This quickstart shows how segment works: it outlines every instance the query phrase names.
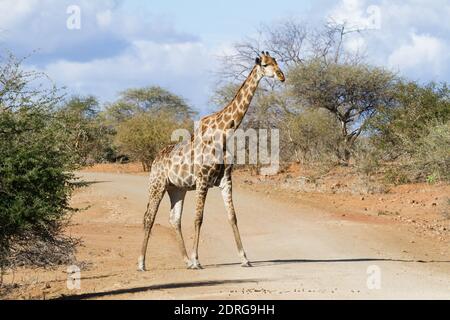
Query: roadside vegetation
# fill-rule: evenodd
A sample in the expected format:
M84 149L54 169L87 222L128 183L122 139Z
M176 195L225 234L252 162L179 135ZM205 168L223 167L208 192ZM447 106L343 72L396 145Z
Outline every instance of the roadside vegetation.
M2 57L0 69L0 218L0 276L6 268L19 265L31 265L47 267L57 264L71 262L77 240L66 237L62 231L68 220L71 209L69 203L71 192L75 186L72 171L77 168L78 153L73 152L75 145L73 141L74 133L67 129L66 118L58 112L57 107L63 101L63 97L58 90L51 86L42 74L24 71L21 66L22 61L18 60L11 56Z

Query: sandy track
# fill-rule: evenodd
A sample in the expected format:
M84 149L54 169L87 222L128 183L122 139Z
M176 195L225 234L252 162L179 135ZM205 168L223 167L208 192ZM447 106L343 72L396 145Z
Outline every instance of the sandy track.
M124 299L326 299L430 298L450 299L450 260L448 247L441 247L426 239L418 239L402 225L370 221L343 220L332 214L307 207L299 203L287 202L266 198L264 194L235 187L235 204L243 241L254 268L241 268L219 190L211 190L207 200L200 244L200 260L205 270L186 270L176 246L175 235L168 223L169 202L167 197L163 200L150 241L146 274L135 271L143 234L141 222L147 199L147 178L143 176L102 173L83 173L82 178L93 183L74 197L74 204L79 207L91 206L88 210L78 213L74 218L74 225L70 229L73 234L85 240L79 254L80 259L90 262L91 266L82 273L82 288L78 291L68 291L65 287L65 274L61 271L41 273L22 272L22 280L37 279L35 287L45 284L43 291L47 298L68 295L73 298ZM189 252L192 244L194 201L194 193L188 193L183 218L183 230ZM368 270L380 271L381 289L368 289Z

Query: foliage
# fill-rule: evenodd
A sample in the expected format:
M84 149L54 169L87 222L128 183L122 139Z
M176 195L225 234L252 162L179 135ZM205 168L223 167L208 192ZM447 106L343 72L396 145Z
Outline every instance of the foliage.
M396 105L391 108L385 108L371 121L370 126L372 133L372 140L375 147L381 151L383 159L392 163L397 166L394 172L405 177L402 181L434 181L450 179L450 91L446 84L438 85L433 83L423 86L413 82L403 82L396 87Z
M112 137L113 131L109 126L105 125L99 115L99 104L96 98L92 96L81 97L79 96L73 96L62 105L59 109L56 115L60 123L69 136L68 147L71 148L71 152L78 157L78 163L82 165L101 162L109 160L109 153L112 148Z
M18 259L26 257L27 263L40 265L44 260L47 265L61 262L61 255L54 254L63 252L66 261L72 257L75 242L61 233L67 221L67 214L70 210L69 201L73 185L73 176L70 172L76 165L76 161L67 147L68 138L64 130L60 130L60 126L55 117L55 106L61 102L62 97L54 87L45 89L45 85L37 86L36 82L45 78L36 72L25 72L21 67L21 61L11 56L1 61L0 68L0 268L19 263ZM45 252L36 249L37 242L46 248Z
M180 122L191 118L196 114L183 98L160 87L156 86L141 88L135 88L129 89L121 93L119 99L115 102L107 107L104 117L114 125L127 120L140 113L153 112L157 113L162 111L173 114Z
M192 129L192 123L187 120L183 122L178 121L173 114L167 112L147 113L138 114L119 124L117 130L117 135L115 141L119 148L121 150L132 157L132 159L142 162L144 170L148 171L158 151L166 145L171 143L171 139L173 131L179 129Z
M345 161L349 160L354 143L366 127L367 121L373 117L379 109L388 107L393 104L395 77L392 73L376 67L371 67L364 64L328 64L320 60L315 59L300 66L290 71L288 78L292 87L292 93L300 105L328 110L339 121L343 147L340 154L340 158Z
M121 93L119 99L106 107L105 111L99 114L100 123L109 130L110 143L105 156L109 161L125 158L141 161L145 170L149 170L151 162L158 151L166 144L170 142L172 131L179 128L186 128L193 129L192 118L196 113L183 98L160 87L155 86L151 87L129 89Z
M341 140L338 129L339 124L334 117L324 110L316 109L307 109L298 114L294 114L287 117L281 127L282 139L282 152L284 160L295 160L304 164L309 163L327 162L332 163L337 162Z

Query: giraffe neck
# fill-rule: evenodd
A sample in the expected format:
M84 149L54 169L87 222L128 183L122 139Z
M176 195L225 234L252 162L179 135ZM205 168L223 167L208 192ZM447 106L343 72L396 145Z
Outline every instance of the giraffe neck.
M255 92L262 77L256 65L252 70L249 75L240 88L234 98L228 106L224 108L222 112L227 115L231 115L231 120L225 122L225 129L237 129L240 125L249 108L251 102L254 96Z

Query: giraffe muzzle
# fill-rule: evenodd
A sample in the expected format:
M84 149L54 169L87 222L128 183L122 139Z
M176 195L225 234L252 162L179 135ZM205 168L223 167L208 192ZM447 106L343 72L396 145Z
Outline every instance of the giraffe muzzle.
M285 82L285 78L284 74L280 71L277 71L276 74L279 80L283 83Z

